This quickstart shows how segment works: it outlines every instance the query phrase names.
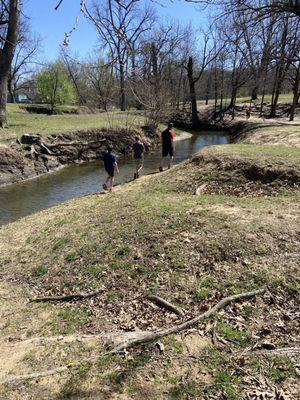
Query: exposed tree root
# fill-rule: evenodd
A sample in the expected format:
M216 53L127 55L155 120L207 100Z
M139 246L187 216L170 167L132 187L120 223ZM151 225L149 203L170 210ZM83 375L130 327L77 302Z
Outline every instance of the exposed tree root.
M241 300L246 300L255 297L256 295L264 293L266 289L261 289L259 290L253 291L231 296L225 298L218 303L213 307L204 313L197 316L180 324L164 329L151 333L140 338L134 339L127 342L123 343L111 350L111 353L114 354L118 353L124 350L138 345L147 343L155 341L160 338L171 334L175 334L187 329L195 325L200 321L211 316L231 303Z
M146 300L148 300L154 303L160 307L164 308L171 312L172 312L182 317L184 316L184 315L183 311L179 308L175 306L169 302L158 296L154 295L148 295L147 297L146 295Z
M38 302L57 301L67 301L84 299L93 297L99 294L101 290L99 290L89 293L79 293L67 295L57 296L47 297L49 296L43 297L38 297L29 299L30 302Z
M180 324L172 326L172 327L154 332L146 333L148 332L137 332L136 337L123 341L123 342L107 352L97 357L87 359L54 369L40 372L38 371L30 374L20 375L13 375L6 378L0 382L2 384L15 383L19 381L24 381L48 376L67 371L71 368L75 368L83 362L86 362L92 364L99 361L103 357L121 352L126 349L131 348L135 346L142 345L155 341L160 338L164 337L171 334L175 334L190 328L195 325L200 321L213 315L220 310L225 308L229 304L242 300L247 300L265 292L264 288L259 290L253 291L227 297L222 300L213 307L204 313L197 316Z

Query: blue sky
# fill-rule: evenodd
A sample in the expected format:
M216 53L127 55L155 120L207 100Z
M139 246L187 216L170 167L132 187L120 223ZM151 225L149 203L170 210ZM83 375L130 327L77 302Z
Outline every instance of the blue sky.
M43 50L41 55L44 60L50 60L56 58L59 53L59 46L62 42L64 38L64 33L72 28L79 10L79 0L64 0L60 8L56 12L54 9L59 0L24 0L24 14L30 17L30 22L33 32L42 36ZM161 5L153 4L156 9L158 14L167 18L175 19L184 23L192 23L195 27L199 27L205 23L205 13L197 11L195 5L187 3L182 0L160 0ZM90 23L88 23L81 14L78 27L71 37L70 49L72 53L83 57L96 48L97 38L97 33Z

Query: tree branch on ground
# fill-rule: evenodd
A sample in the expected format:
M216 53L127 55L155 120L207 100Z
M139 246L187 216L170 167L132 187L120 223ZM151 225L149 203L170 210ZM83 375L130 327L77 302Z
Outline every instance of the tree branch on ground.
M137 336L132 339L126 340L113 348L97 357L90 358L72 363L56 368L45 371L39 371L28 374L20 375L15 375L9 376L1 381L0 384L7 384L12 383L45 377L68 371L68 370L76 368L84 362L94 364L104 357L111 355L120 353L130 348L151 343L163 337L181 332L190 328L198 324L199 322L212 316L222 309L235 302L248 300L258 295L265 293L266 289L261 289L230 296L223 299L214 306L205 312L191 319L187 320L180 324L175 325L168 328L159 330L155 332L137 332Z
M148 295L147 297L146 295L146 300L148 300L153 303L159 306L160 307L167 309L167 310L176 314L181 317L184 316L184 315L183 311L179 308L175 306L171 303L158 296L154 295Z
M84 299L93 297L97 295L102 291L100 289L90 293L78 293L66 295L57 296L53 296L37 297L29 299L30 302L39 302L64 301L68 301Z

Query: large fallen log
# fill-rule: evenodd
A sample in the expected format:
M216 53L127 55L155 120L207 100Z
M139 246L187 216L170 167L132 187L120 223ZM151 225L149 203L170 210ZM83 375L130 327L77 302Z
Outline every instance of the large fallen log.
M50 376L55 374L64 372L72 368L76 368L84 362L92 364L96 363L101 359L106 356L122 352L126 349L131 348L135 346L147 344L163 337L183 331L190 328L199 322L213 315L230 304L239 301L247 300L265 292L265 289L261 289L227 297L205 312L195 317L180 324L164 329L159 330L155 332L142 332L132 339L126 340L109 351L104 353L97 357L87 359L72 363L53 369L45 371L39 371L28 374L20 375L15 375L9 376L1 381L0 384L4 384L15 383L21 381L25 381L42 377Z

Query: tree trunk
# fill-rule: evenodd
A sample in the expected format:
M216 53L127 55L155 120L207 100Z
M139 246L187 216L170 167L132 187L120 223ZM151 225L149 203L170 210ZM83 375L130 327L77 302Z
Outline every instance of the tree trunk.
M270 116L271 118L275 118L276 116L277 105L279 97L280 92L279 87L280 71L279 73L280 66L277 65L274 83L272 91L271 106L270 112Z
M152 43L151 44L151 61L152 73L153 79L151 80L154 87L154 91L153 106L150 114L151 121L151 125L152 123L154 127L157 127L162 113L162 107L163 105L161 101L161 82L158 61L158 50L154 42Z
M8 91L10 96L10 100L13 104L14 103L16 102L15 89L13 84L12 79L11 73L10 72L8 79Z
M183 68L181 65L180 74L180 75L178 83L178 88L176 104L176 108L178 111L180 107L181 91L183 76Z
M293 101L290 112L290 116L289 120L292 121L294 120L295 111L299 101L300 93L300 62L297 69L293 84Z
M7 92L8 74L3 73L3 68L0 67L0 128L4 128L6 125L6 108L7 96Z
M125 87L125 74L123 61L119 61L120 82L120 107L121 111L126 111L126 106Z
M267 69L268 67L266 63L264 72L263 87L261 100L260 109L259 117L261 118L263 114L263 108L265 95L266 89L267 78L268 74Z
M220 110L221 116L222 118L223 105L224 89L224 67L222 64L221 75L221 80L220 97Z
M9 0L9 16L7 26L7 31L5 40L4 45L2 49L0 49L0 128L6 127L6 114L7 92L7 88L9 73L18 37L20 8L19 0Z
M187 68L188 73L188 77L190 93L191 108L192 114L192 123L193 127L197 127L199 123L197 107L197 100L195 86L195 82L196 84L193 74L194 74L193 67L193 58L189 57Z
M258 85L255 85L252 89L251 97L251 101L253 100L257 100L258 98Z
M214 114L215 116L217 112L218 94L218 75L217 64L215 64L214 71Z
M284 22L283 29L281 37L281 43L280 47L279 60L276 67L276 71L274 84L272 94L272 100L270 116L274 118L276 117L277 106L279 97L281 90L282 84L284 80L285 74L289 65L286 61L286 57L285 50L287 44L288 26L288 22L287 18Z

